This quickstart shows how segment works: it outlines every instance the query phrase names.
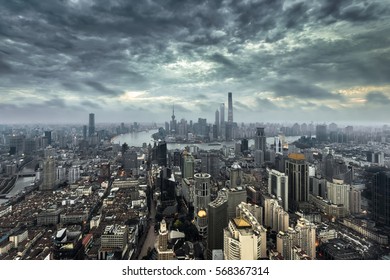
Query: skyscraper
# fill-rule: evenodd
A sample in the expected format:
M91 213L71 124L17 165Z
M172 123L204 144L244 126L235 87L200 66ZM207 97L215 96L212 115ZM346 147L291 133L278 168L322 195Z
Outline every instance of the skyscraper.
M224 229L224 260L256 260L266 257L266 229L259 223L258 218L259 211L258 206L253 206L244 202L238 205L236 214L234 219L230 219L229 222L228 227Z
M51 157L46 159L45 160L43 163L43 181L41 186L40 187L41 190L51 190L54 188L56 177L55 160Z
M233 123L233 109L232 94L230 91L228 94L228 121L229 123Z
M264 130L264 127L258 127L256 128L255 141L255 150L262 150L265 155L266 149L266 138Z
M88 135L91 136L95 133L95 115L92 113L90 113L89 116L89 131Z
M289 210L294 211L298 210L301 203L309 201L308 200L309 182L308 165L305 161L305 157L303 154L299 154L291 153L285 163L285 173L288 177L288 202Z
M207 216L208 206L210 202L210 181L211 177L210 174L204 173L198 173L194 175L195 183L194 209L195 223L199 233L201 236L206 237L207 235L207 226L208 222L207 221L208 217Z
M219 112L220 114L220 134L221 138L225 139L225 104L223 103L221 103Z
M276 197L282 201L282 205L283 209L287 211L288 209L288 178L285 174L273 169L269 171L268 186L268 193L275 196Z
M388 171L385 172L381 171L374 176L372 193L373 191L372 203L373 201L373 219L377 222L381 224L390 225L390 172Z
M211 259L213 249L214 250L219 250L223 249L223 230L227 225L228 221L227 216L227 207L228 195L226 190L220 190L217 197L214 201L210 202L208 206L208 225L207 248L207 255L208 259Z

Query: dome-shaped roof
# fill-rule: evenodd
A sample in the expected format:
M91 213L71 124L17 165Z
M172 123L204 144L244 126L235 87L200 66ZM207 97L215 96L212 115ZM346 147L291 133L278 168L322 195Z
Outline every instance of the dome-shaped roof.
M197 216L201 218L208 216L207 215L206 211L202 209L198 211Z

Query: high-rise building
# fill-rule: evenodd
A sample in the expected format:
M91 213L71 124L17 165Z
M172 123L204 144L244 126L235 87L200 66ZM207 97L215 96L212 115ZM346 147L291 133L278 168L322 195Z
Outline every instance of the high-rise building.
M296 154L294 153L289 155L285 163L285 173L288 178L288 200L289 210L295 211L301 207L302 203L308 202L309 186L309 170L308 165L305 161L305 156L302 154Z
M293 256L292 251L293 246L297 244L298 244L298 233L292 228L288 228L288 230L286 231L280 231L277 235L277 251L281 254L284 259L288 260L292 260Z
M349 211L349 203L350 195L349 197L350 186L346 184L344 184L343 180L341 180L333 179L333 182L326 181L327 193L327 200L334 204L341 205L343 205L347 212Z
M245 138L241 140L241 152L244 152L249 150L249 148L248 139Z
M225 103L221 103L220 106L219 115L220 113L220 127L219 125L220 131L220 135L221 139L225 139Z
M182 155L183 157L182 178L193 178L194 176L194 158L191 154L186 151L184 151Z
M228 189L228 207L227 212L228 220L229 220L235 217L236 211L236 207L242 202L246 202L247 200L247 193L246 188L242 187L235 187L237 188L232 188Z
M86 140L88 135L88 129L87 125L83 125L83 140Z
M220 161L218 152L210 151L206 151L208 152L203 152L200 154L201 162L201 172L205 173L209 173L213 178L217 178L219 176L220 170Z
M230 91L228 94L228 121L229 123L233 123L233 107L232 94Z
M197 228L200 235L205 238L207 235L208 214L207 212L210 201L210 192L211 186L210 182L211 178L211 175L206 173L197 173L194 175L195 183L194 206L194 210L195 224Z
M365 187L364 185L358 186L360 185L354 185L356 186L351 186L350 193L349 192L350 202L350 213L353 214L357 214L361 213L362 209L362 191Z
M174 259L174 253L172 249L168 247L168 233L169 233L167 229L166 221L163 219L160 224L160 228L158 237L156 245L157 257L158 260L170 260Z
M316 128L316 138L318 142L326 142L328 140L327 131L327 127L324 123L324 125L317 125Z
M217 135L219 134L220 128L220 114L218 108L215 113L215 123Z
M56 173L55 160L52 158L48 158L44 160L43 165L43 181L40 187L41 190L51 190L55 187L56 177Z
M92 137L90 136L94 135L95 131L95 114L91 113L89 115L89 119L88 136Z
M266 229L261 225L257 219L258 213L256 209L245 203L242 203L237 206L237 213L235 218L229 220L228 227L224 229L224 260L257 260L266 257Z
M257 129L256 127L255 142L255 150L262 150L265 155L266 149L266 138L265 134L264 129L263 127L258 127Z
M231 166L230 171L230 187L231 189L235 188L240 187L243 185L243 172L241 166L237 163L235 163Z
M208 206L208 224L207 247L207 258L211 259L213 249L214 250L219 250L223 249L223 230L227 227L228 221L227 215L228 199L228 195L227 190L220 190L217 197L214 201L210 202Z
M80 174L81 174L80 170L80 166L77 166L75 165L70 168L69 167L68 176L68 181L71 185L72 184L76 182L80 179Z
M282 201L282 206L284 210L288 211L288 178L285 174L273 169L269 171L268 184L268 193L275 196L276 197Z
M297 224L295 228L295 229L298 234L298 244L307 254L311 259L315 259L316 257L316 226L312 223L305 219L301 218L297 221Z
M52 144L52 132L50 131L46 131L44 132L46 139L47 137L48 145L50 145Z
M373 210L372 208L373 219L380 224L390 225L390 171L382 171L374 175L372 190L372 200Z
M167 166L167 145L165 141L159 141L157 146L156 148L156 152L157 162L159 166Z

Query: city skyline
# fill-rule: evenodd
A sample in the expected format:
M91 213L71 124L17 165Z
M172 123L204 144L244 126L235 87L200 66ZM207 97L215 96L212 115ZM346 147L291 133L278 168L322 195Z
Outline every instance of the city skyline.
M227 92L233 92L234 122L344 122L362 122L385 123L390 116L386 108L390 103L390 50L389 46L390 16L387 0L367 3L360 1L246 1L237 3L233 1L199 2L194 3L180 1L131 3L69 0L60 2L27 1L23 2L5 1L0 3L0 114L0 123L87 123L86 115L93 112L98 116L95 122L152 122L169 118L173 103L177 119L195 120L201 116L211 123L221 103L228 104Z

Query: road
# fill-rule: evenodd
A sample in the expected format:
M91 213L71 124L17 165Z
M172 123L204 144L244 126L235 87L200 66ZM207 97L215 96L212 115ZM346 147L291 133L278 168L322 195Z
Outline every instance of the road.
M149 229L145 240L142 247L139 255L138 258L140 260L145 256L146 256L148 252L148 248L154 249L154 244L156 240L158 234L154 232L155 219L156 211L155 207L155 203L152 199L150 216L149 225Z

